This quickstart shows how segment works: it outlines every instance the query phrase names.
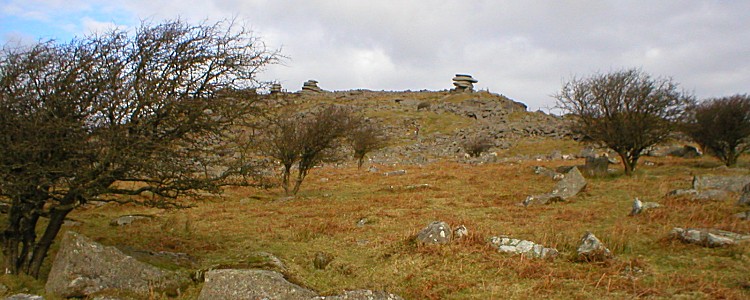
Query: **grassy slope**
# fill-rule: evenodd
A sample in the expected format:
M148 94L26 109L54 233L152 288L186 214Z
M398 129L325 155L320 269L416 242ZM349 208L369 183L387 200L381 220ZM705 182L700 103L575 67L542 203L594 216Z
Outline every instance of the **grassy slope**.
M71 217L84 223L71 228L105 244L129 246L140 249L191 253L203 267L241 261L254 251L271 252L283 260L288 268L287 276L293 281L326 294L335 294L347 289L384 289L409 299L578 298L685 297L692 298L750 298L746 285L750 280L750 264L747 245L716 249L681 244L666 238L672 227L707 227L750 233L750 222L734 220L731 215L742 210L730 199L723 202L700 203L663 197L669 190L689 187L692 174L734 174L738 171L713 169L717 164L711 159L645 158L660 164L652 167L641 165L633 178L620 175L590 180L585 192L566 203L527 207L517 205L528 195L550 191L554 183L551 179L532 173L531 166L540 165L552 168L563 165L582 164L582 161L527 161L497 164L471 165L445 161L423 166L377 166L381 172L406 168L407 175L391 177L356 169L355 165L314 169L306 180L298 197L288 201L275 201L282 195L279 189L230 188L221 197L199 200L185 199L195 205L193 209L167 211L130 206L106 206L75 211ZM557 248L563 254L555 261L531 260L498 252L487 245L488 237L505 234ZM465 224L471 233L468 238L443 247L418 246L411 242L417 231L433 220L444 220L453 226ZM612 249L617 258L610 262L597 264L577 263L573 259L580 237L587 231L592 231ZM581 146L571 141L551 140L538 137L521 141L497 154L504 156L546 154L555 149L571 152ZM108 227L108 221L120 214L155 214L157 219L122 227ZM666 207L635 217L627 216L633 197L659 202ZM326 270L315 270L311 261L317 251L332 253L335 259ZM20 285L38 289L41 284L4 278L14 290ZM435 133L455 123L435 120ZM181 298L194 298L201 288L196 285ZM430 188L411 190L404 186L428 183ZM356 226L357 221L366 217L370 222L364 227ZM741 173L746 174L747 161L743 159ZM626 271L632 269L643 270L633 276Z

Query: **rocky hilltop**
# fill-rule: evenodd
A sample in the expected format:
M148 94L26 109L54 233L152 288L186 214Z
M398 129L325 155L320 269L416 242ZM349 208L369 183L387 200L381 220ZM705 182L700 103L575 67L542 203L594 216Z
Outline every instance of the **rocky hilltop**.
M419 164L446 158L465 159L466 151L463 146L468 140L482 138L488 141L491 146L487 153L492 153L507 148L521 138L536 136L554 138L562 138L570 134L564 125L564 119L558 116L546 114L540 111L529 112L526 105L500 94L483 91L470 92L444 91L404 91L398 92L361 90L309 93L289 93L275 94L269 102L277 107L287 107L292 106L301 111L323 104L345 105L373 120L384 124L392 145L370 157L375 164Z

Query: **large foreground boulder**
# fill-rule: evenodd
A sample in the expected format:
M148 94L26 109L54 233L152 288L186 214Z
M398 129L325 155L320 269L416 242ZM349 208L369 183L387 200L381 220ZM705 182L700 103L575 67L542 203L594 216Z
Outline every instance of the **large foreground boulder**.
M161 269L139 261L114 247L101 245L82 235L68 230L62 239L59 250L51 268L45 288L46 292L67 298L74 297L85 297L106 289L114 289L128 291L146 297L152 292L163 293L173 296L178 295L182 289L190 283L189 277L180 273Z
M212 270L205 274L205 282L198 299L201 300L210 300L221 299L228 300L259 299L310 299L318 295L313 291L289 282L280 273L272 271L247 269L246 270L228 269Z

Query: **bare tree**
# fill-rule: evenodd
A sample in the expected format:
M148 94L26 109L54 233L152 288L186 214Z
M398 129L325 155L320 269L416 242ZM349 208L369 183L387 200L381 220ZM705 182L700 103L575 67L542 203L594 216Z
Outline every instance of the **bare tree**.
M190 25L180 21L169 21L155 25L144 23L132 33L119 30L75 40L64 45L48 42L21 49L4 48L0 58L0 198L11 205L1 239L6 273L24 273L37 277L47 253L68 213L91 200L134 203L162 207L181 207L178 197L193 194L195 190L217 191L221 185L243 182L242 176L250 171L244 157L233 150L240 146L232 144L244 119L255 113L253 104L256 72L279 58L276 52L267 50L251 33L226 21L213 24ZM118 197L118 195L149 195L149 197ZM36 237L37 227L43 227L42 237ZM49 222L39 222L40 218L47 218Z
M736 165L738 157L744 152L750 148L750 97L746 95L736 95L728 97L709 99L690 108L684 131L709 154L719 158L727 167Z
M677 84L666 78L655 79L638 69L631 69L605 74L598 74L588 78L572 80L564 85L561 91L554 96L558 101L558 106L565 112L571 114L574 120L571 130L597 143L603 144L617 152L621 158L627 175L631 175L643 150L662 141L675 129L676 123L682 116L687 105L693 101L692 97L677 89Z
M352 124L352 129L348 135L347 139L354 152L354 158L357 159L358 169L361 169L364 162L364 159L368 153L386 147L388 142L388 139L382 127L376 124L360 118L356 123Z
M297 194L303 181L313 167L318 164L325 161L335 161L339 157L334 153L341 147L341 142L351 127L351 113L349 109L343 107L330 105L317 110L303 113L291 114L287 113L271 117L266 134L266 154L280 161L283 166L282 175L282 187L287 195ZM297 174L294 186L290 188L290 183L292 175L292 168L296 163L297 169Z

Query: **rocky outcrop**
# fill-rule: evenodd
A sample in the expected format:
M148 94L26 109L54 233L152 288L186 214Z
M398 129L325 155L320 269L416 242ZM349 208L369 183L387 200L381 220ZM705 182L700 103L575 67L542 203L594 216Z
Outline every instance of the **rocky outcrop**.
M273 83L270 88L270 94L273 95L279 94L282 93L282 85L279 83ZM303 86L304 88L304 85Z
M69 231L62 238L59 250L51 268L45 288L48 293L64 297L85 297L105 289L112 289L125 290L146 297L150 292L163 293L174 296L179 294L182 289L190 283L188 276L172 271L161 269L137 260L114 247L101 245L82 235Z
M498 249L499 252L518 254L534 258L551 259L556 257L560 254L555 248L548 248L530 241L511 238L506 236L500 236L490 238L490 244Z
M451 242L453 233L450 226L446 222L438 221L434 221L428 225L418 233L416 239L417 243L422 244L446 244Z
M581 243L577 250L578 254L579 261L594 262L607 260L612 258L613 256L611 252L594 234L590 232L586 232L582 238Z
M737 233L715 229L697 228L674 228L670 233L671 237L680 240L685 243L695 244L707 247L720 247L733 245L737 243L737 242L750 240L750 235L742 235Z
M280 272L261 270L247 270L223 269L221 270L211 270L205 274L205 281L202 289L198 297L199 300L211 300L220 299L229 300L260 299L303 299L307 300L318 295L313 291L287 281Z
M586 187L587 183L585 179L580 172L577 167L572 167L565 175L563 179L558 182L550 193L538 195L533 195L526 198L523 203L526 206L534 204L546 204L552 202L558 202L565 201L577 194Z

